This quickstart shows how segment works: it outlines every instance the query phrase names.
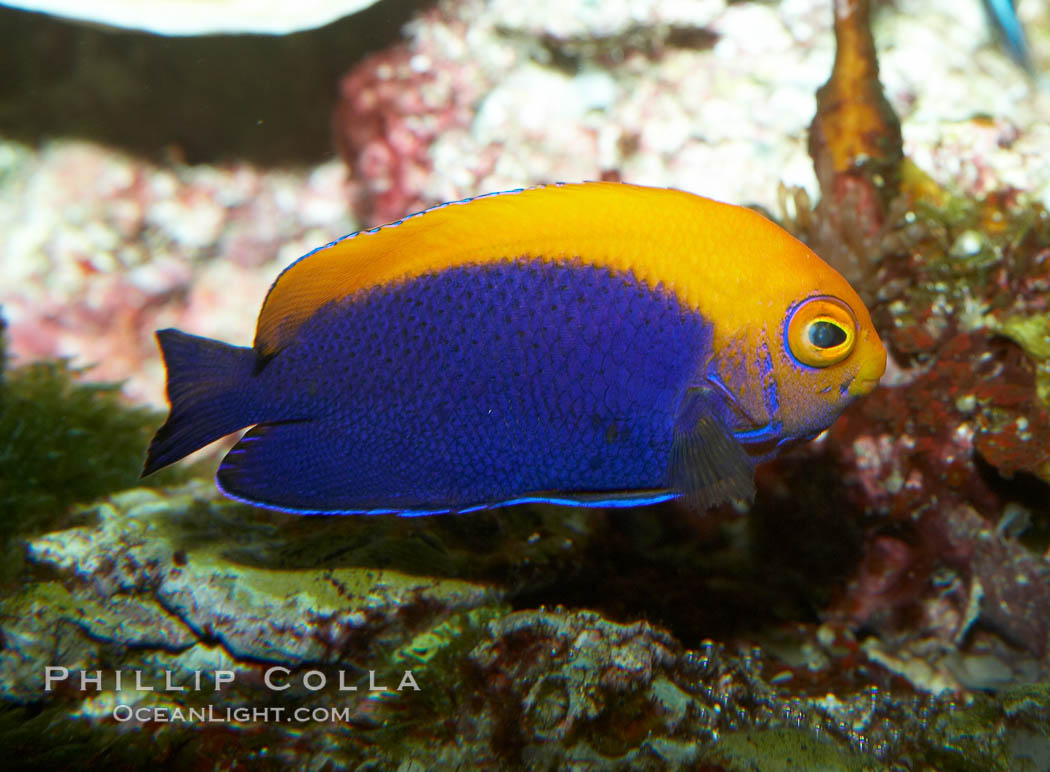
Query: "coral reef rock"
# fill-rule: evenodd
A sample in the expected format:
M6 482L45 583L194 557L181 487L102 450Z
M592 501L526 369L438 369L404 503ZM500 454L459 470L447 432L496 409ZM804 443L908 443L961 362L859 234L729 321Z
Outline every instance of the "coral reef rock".
M250 341L259 304L278 270L305 252L354 229L355 222L345 213L342 166L335 160L305 175L293 172L265 172L245 164L164 168L90 143L63 141L46 144L38 153L15 142L0 142L0 298L9 326L11 354L24 359L74 357L74 365L92 365L91 379L127 381L126 395L163 404L163 371L152 332L171 325L231 341Z
M255 683L268 665L351 668L359 672L359 662L390 662L399 649L456 615L498 602L500 594L490 586L449 578L418 577L397 569L354 566L332 567L335 542L315 543L316 554L295 554L298 565L317 564L315 568L286 569L289 558L258 551L272 548L277 526L269 514L216 500L212 484L192 484L170 496L142 488L107 499L88 513L94 522L37 538L28 545L30 561L51 574L51 579L31 584L4 601L0 618L5 646L0 653L0 678L6 699L39 700L43 693L42 677L47 666L79 670L114 669L105 663L117 649L121 668L143 671L143 681L187 684L198 670L226 669L239 672L238 684Z

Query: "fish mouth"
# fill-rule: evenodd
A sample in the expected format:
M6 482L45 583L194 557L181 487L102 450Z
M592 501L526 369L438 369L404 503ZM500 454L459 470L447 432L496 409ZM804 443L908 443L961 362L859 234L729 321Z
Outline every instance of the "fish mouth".
M874 378L856 378L850 385L848 390L850 395L856 397L864 396L872 392L876 387L880 380L879 376Z
M885 372L888 358L885 349L877 338L864 350L860 352L862 365L856 373L856 376L848 388L849 394L854 397L864 396L870 393L876 388Z

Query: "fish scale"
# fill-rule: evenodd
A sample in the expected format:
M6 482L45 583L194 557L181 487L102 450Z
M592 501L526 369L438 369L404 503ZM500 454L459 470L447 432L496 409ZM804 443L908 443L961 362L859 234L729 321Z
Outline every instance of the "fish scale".
M297 509L300 485L327 511L366 511L383 508L396 499L399 509L463 508L574 488L592 493L665 488L674 413L694 361L711 336L699 314L684 311L667 293L640 292L637 281L581 264L512 261L500 265L458 268L325 308L301 328L298 342L267 366L261 377L276 388L318 362L342 361L345 371L358 373L349 389L341 376L325 378L328 369L313 370L321 380L318 400L296 398L294 412L311 418L283 431L295 453L264 453L265 443L254 443L221 467L218 478L226 492L283 509ZM599 344L587 347L583 370L576 366L580 328L603 328ZM384 328L382 349L356 344L353 331L378 327ZM639 319L667 332L642 349L634 335ZM462 299L468 292L478 297L473 325L463 323ZM413 332L435 328L444 332L437 346ZM615 443L607 440L608 425L621 427ZM440 483L443 500L434 501L429 489ZM571 321L564 313L576 297L577 310ZM343 467L343 475L334 475L332 464ZM381 410L393 402L397 412ZM675 336L672 327L690 331Z

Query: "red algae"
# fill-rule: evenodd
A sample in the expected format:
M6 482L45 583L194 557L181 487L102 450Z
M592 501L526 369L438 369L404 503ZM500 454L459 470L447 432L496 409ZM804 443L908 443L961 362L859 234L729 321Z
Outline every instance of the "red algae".
M433 169L431 146L437 138L470 126L476 104L488 86L476 71L444 60L439 67L426 50L401 44L366 58L342 78L332 121L334 144L351 170L351 184L355 208L367 225L387 223L438 202L427 199L423 189ZM441 12L436 9L426 12L435 19Z

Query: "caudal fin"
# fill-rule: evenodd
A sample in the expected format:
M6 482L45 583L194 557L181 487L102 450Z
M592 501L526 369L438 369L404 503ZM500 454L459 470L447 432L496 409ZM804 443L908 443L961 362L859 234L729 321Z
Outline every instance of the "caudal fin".
M253 378L256 356L253 349L233 346L216 340L190 335L175 329L158 330L156 334L167 371L167 394L171 409L167 420L156 433L150 445L142 472L143 477L172 463L216 440L257 421Z

